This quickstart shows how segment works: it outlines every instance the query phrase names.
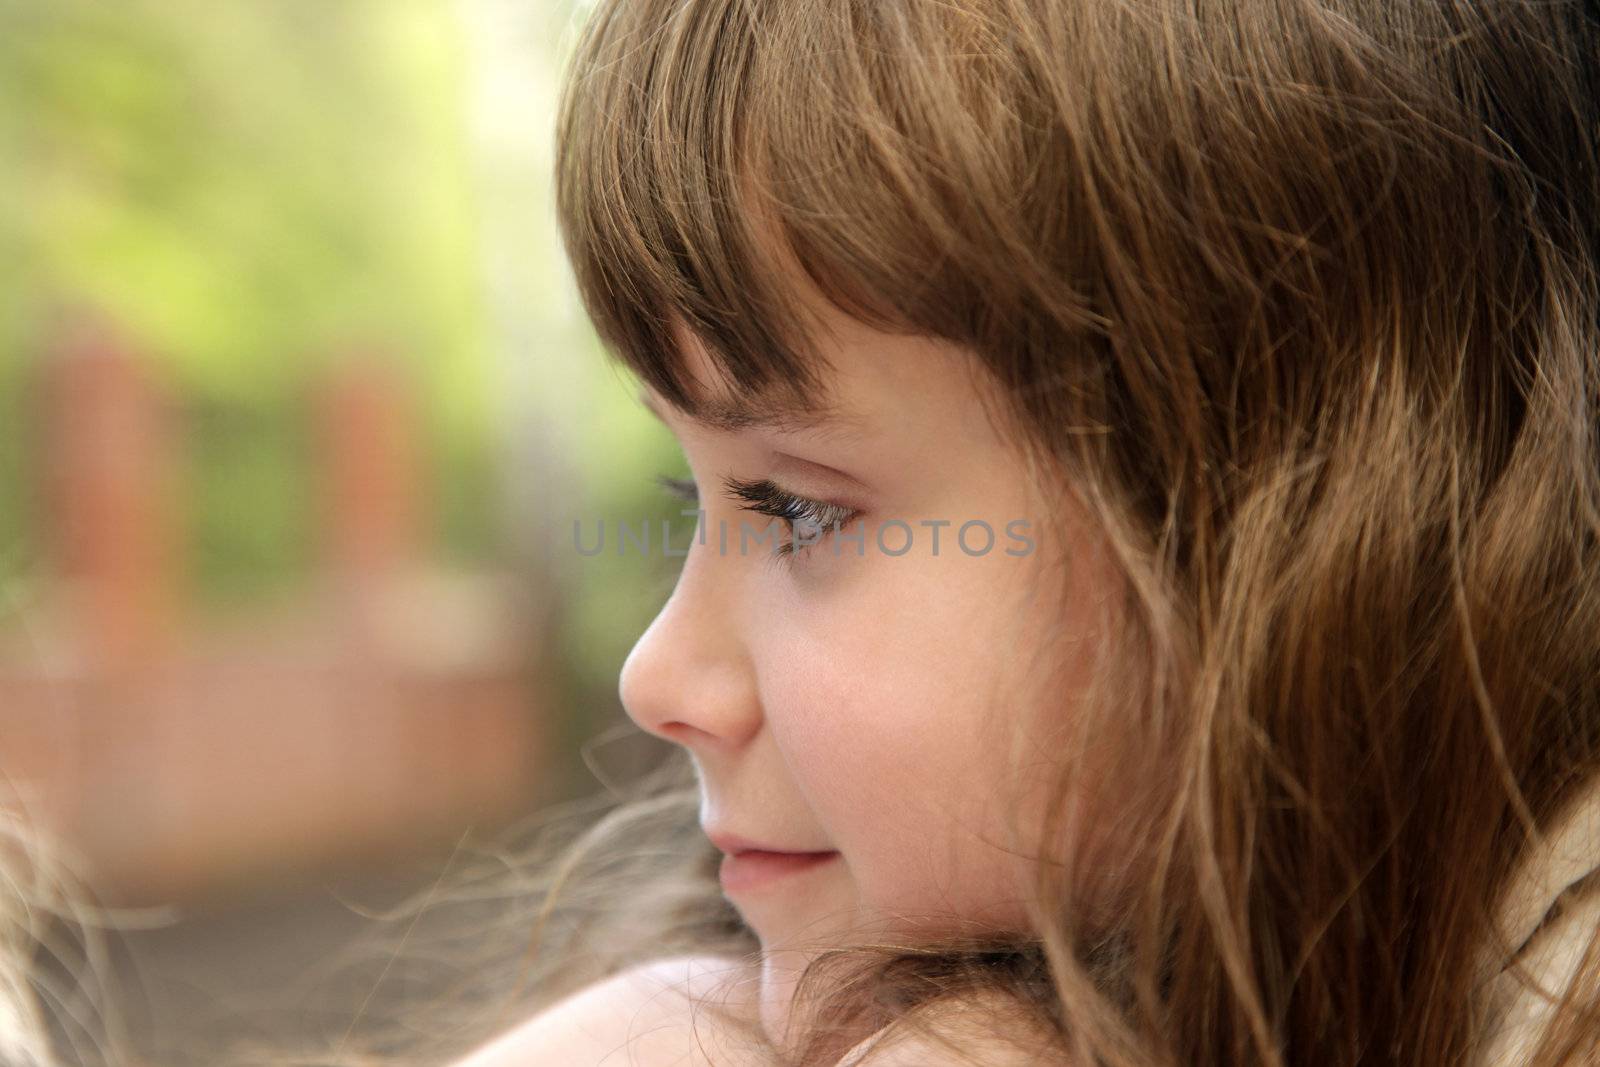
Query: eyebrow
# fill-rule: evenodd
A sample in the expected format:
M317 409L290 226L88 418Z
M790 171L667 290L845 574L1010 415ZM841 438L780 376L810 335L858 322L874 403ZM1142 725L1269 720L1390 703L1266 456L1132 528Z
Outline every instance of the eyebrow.
M735 401L711 400L703 403L698 417L681 413L686 420L717 432L734 433L750 430L764 430L787 434L810 434L848 441L859 440L865 436L866 421L862 416L839 409L826 407L810 410L787 409L773 411L760 409ZM664 423L668 420L647 390L639 390L638 399L657 419Z

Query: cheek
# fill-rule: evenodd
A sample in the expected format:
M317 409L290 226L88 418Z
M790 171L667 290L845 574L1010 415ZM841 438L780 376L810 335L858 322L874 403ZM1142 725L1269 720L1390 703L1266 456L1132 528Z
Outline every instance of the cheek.
M889 577L896 583L893 597L864 582L849 605L834 603L827 612L791 613L763 671L768 729L819 823L844 854L864 907L878 913L953 910L970 919L1018 893L1020 867L1005 851L1007 733L1019 701L1010 658L994 654L1011 613L995 609L992 583L986 598L981 583L964 583L947 574L927 595L907 595L911 560L888 560L905 566Z

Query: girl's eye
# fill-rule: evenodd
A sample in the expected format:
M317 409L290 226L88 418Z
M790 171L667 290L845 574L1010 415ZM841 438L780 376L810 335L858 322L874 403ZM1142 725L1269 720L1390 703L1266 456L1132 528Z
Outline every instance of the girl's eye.
M729 496L742 502L740 508L781 519L786 524L788 533L776 546L777 554L787 557L802 555L830 532L845 526L859 516L859 512L842 506L814 500L788 492L767 479L748 481L726 476L723 484ZM666 491L685 502L698 505L700 499L694 481L661 474L655 479Z
M656 475L656 482L671 495L685 502L692 504L698 504L698 489L692 480L679 478L664 474Z
M724 485L729 496L742 501L741 508L781 519L786 525L789 533L777 544L776 553L787 558L802 555L828 534L837 531L859 516L859 512L846 507L815 500L790 493L767 479L747 481L725 476ZM797 545L797 539L804 539Z

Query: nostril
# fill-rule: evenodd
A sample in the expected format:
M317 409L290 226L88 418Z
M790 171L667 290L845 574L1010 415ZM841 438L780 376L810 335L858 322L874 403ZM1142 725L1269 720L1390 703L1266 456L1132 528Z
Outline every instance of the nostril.
M715 741L715 736L698 727L686 722L673 720L662 723L656 732L667 740L688 747L702 746Z

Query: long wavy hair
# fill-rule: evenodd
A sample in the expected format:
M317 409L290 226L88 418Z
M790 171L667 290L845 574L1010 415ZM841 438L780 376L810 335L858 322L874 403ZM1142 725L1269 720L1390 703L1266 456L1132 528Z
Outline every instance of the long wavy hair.
M79 876L80 862L69 855L59 839L32 819L27 806L7 788L0 797L0 1065L21 1067L125 1067L132 1054L119 999L108 986L112 975L111 944L102 931L112 916L94 901L89 885Z
M1519 864L1600 765L1600 12L1582 0L1272 0L1210 6L1187 0L599 0L581 35L561 105L557 170L559 219L587 311L614 357L691 415L699 399L674 327L692 330L725 380L754 401L797 409L818 400L827 380L793 276L863 323L964 346L997 385L1016 444L1101 526L1127 582L1118 635L1090 707L1115 710L1153 761L1131 762L1120 788L1151 803L1127 837L1145 873L1091 921L1081 907L1095 873L1074 861L1075 749L1064 745L1029 939L859 948L813 962L796 998L811 1023L782 1063L826 1064L842 1044L948 997L991 991L1020 1007L1070 1063L1175 1067L1468 1063L1485 1048L1491 1016L1484 979L1516 950L1495 917ZM701 915L705 945L752 950L709 878L710 846L692 841L693 787L644 802L683 821L681 916ZM1600 999L1593 951L1527 1062L1573 1064L1600 1050Z

